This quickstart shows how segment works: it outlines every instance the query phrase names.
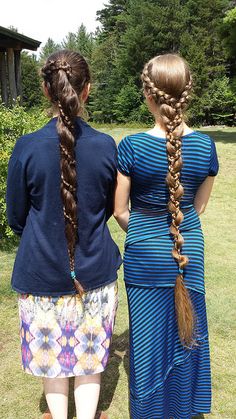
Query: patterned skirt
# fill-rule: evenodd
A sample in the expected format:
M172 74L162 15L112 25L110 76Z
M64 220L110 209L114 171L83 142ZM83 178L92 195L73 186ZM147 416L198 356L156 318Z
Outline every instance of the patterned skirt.
M25 372L35 376L48 377L68 377L101 373L107 366L112 335L118 302L118 292L117 281L111 284L85 293L81 299L78 295L68 295L57 297L43 296L36 296L25 294L18 296L22 361L22 367Z

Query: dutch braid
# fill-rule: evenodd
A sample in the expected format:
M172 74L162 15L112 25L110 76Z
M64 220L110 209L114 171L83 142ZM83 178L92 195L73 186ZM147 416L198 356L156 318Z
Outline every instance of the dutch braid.
M156 84L153 80L152 75L152 61L145 65L142 75L143 87L148 96L152 96L158 106L159 114L166 131L166 145L168 164L168 171L166 180L169 190L169 196L168 209L172 216L170 231L173 237L174 243L172 254L178 265L179 272L176 279L175 290L175 303L180 341L186 346L191 347L195 342L194 338L195 316L191 300L187 289L184 282L184 269L189 261L186 255L181 254L181 250L184 242L184 238L180 233L180 225L184 217L180 207L180 202L184 193L184 189L180 181L181 170L183 165L181 154L182 137L184 129L183 124L183 112L187 105L189 100L189 93L192 87L192 80L189 73L189 79L182 90L179 97L175 97L156 86Z
M60 162L61 174L61 193L65 223L65 234L67 242L71 275L77 292L81 295L83 292L83 288L76 276L75 271L75 247L78 240L77 200L77 180L76 167L75 144L75 120L80 111L81 106L80 99L80 95L84 87L90 80L90 75L87 63L80 54L65 50L51 55L42 69L42 73L48 92L53 103L57 108L59 112L57 123L57 129L60 140L60 154L61 158Z

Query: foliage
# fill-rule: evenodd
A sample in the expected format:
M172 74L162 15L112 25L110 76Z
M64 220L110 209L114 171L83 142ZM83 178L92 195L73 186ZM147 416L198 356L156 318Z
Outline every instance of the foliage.
M110 0L108 4L105 5L103 9L98 11L97 14L97 19L101 23L102 27L102 32L101 30L100 37L101 39L109 37L110 34L116 29L118 17L123 14L126 13L128 4L129 4L129 0Z
M60 44L54 42L53 39L49 38L45 44L42 48L41 52L40 53L40 63L43 64L46 60L48 57L48 56L62 48L61 47Z
M23 51L21 55L22 82L22 92L23 90L22 99L22 105L29 109L29 108L42 105L43 97L42 93L40 77L39 72L39 66L35 55L29 55L27 52Z
M141 105L141 100L142 96L140 91L135 84L133 79L131 78L126 85L122 87L122 88L116 97L115 103L114 104L113 113L117 121L122 123L128 121L126 122L132 121L136 119L136 115L139 113L139 109Z
M116 51L116 45L115 36L111 35L101 43L97 40L93 50L91 59L92 61L92 89L88 109L92 117L95 122L114 122L114 117L111 104L115 102L116 95L119 91L120 87L118 81L120 76L116 74L113 62Z
M10 30L14 32L18 33L18 28L17 28L12 25L11 25L7 28Z
M236 7L234 7L234 8L227 11L223 20L222 30L222 34L225 44L227 48L229 57L233 57L236 58Z
M67 49L77 51L80 53L90 62L91 58L93 47L94 42L92 33L88 33L85 26L81 24L76 33L73 33L69 32L65 39L62 42L61 46L63 49Z
M232 91L230 87L229 80L226 76L222 76L224 77L218 79L214 79L211 83L208 89L206 97L206 103L204 107L205 110L208 114L211 125L220 124L233 125L234 121L234 116L236 112L236 95Z
M225 10L231 3L227 0L209 0L207 3L203 0L196 2L192 0L149 1L145 0L112 0L97 13L98 19L102 25L101 32L93 54L96 59L93 63L96 86L96 95L94 106L99 112L100 117L104 111L103 121L123 121L127 119L127 104L129 108L129 118L138 118L137 98L135 92L133 98L125 94L126 90L130 88L129 82L131 78L138 92L140 88L140 76L144 63L156 55L168 52L177 52L187 59L190 64L195 83L193 98L191 108L188 113L191 123L210 123L209 114L204 106L208 96L207 92L210 87L213 78L221 78L227 74L227 52L221 37L220 32ZM107 102L113 104L114 111L106 111ZM145 110L144 106L140 104L139 111ZM233 113L232 107L228 112ZM126 103L129 97L129 105ZM110 48L106 47L111 43Z
M77 51L84 55L86 59L90 60L92 52L93 46L94 41L92 33L88 33L85 26L81 24L78 29L76 33L69 32L63 40L59 44L53 41L53 39L49 38L46 43L43 47L40 53L40 62L41 64L46 61L47 58L53 53L61 49L67 49Z
M9 241L14 240L14 236L7 223L6 216L6 206L5 199L6 189L7 167L12 150L17 139L22 135L36 130L42 126L48 119L42 110L40 113L39 109L35 111L26 111L23 107L18 104L12 109L8 109L4 106L0 104L0 183L1 187L0 192L0 242L3 238L7 238Z
M87 59L91 67L92 79L92 92L87 107L91 120L97 123L114 123L128 121L140 121L147 122L152 120L142 99L140 74L144 65L151 57L168 52L178 53L189 62L193 76L194 84L191 106L188 112L189 124L209 124L213 122L212 114L221 116L216 118L218 123L227 121L232 124L235 119L231 117L235 112L233 100L228 98L227 89L232 91L235 96L236 88L236 14L235 1L227 0L178 0L110 0L96 13L100 26L95 33L89 33L84 25L80 25L75 33L69 32L59 45L50 38L41 50L39 61L25 53L22 57L23 89L24 93L23 102L28 108L45 103L39 88L39 81L38 70L47 57L52 53L62 48L78 51ZM223 89L226 96L218 91L218 97L222 99L225 104L217 105L206 102L211 101L212 85L213 80L224 80L225 77L229 79L228 87Z

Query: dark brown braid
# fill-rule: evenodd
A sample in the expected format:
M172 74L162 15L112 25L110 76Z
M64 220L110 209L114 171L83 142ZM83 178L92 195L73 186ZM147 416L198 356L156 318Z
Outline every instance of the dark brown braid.
M85 60L79 53L66 50L62 50L55 53L50 56L43 67L41 72L44 79L44 83L54 107L58 110L59 114L57 124L57 129L60 140L60 151L61 159L60 163L61 171L61 192L65 222L65 233L67 241L71 275L77 292L81 295L83 292L83 288L75 274L75 249L78 238L77 199L77 184L75 146L76 117L80 113L82 102L81 94L84 88L90 81L90 74L88 66Z
M170 227L170 231L173 236L174 244L172 254L179 267L179 272L176 279L175 290L175 303L179 334L182 343L186 346L191 347L195 342L194 335L195 321L196 321L191 300L187 289L184 282L184 269L189 261L187 256L180 254L184 241L179 229L184 216L180 208L180 202L184 193L184 189L180 181L181 171L183 164L181 153L182 137L184 129L183 122L183 112L189 101L189 93L192 87L192 81L190 72L187 64L179 55L169 54L165 55L156 57L146 64L142 74L143 87L146 94L154 99L157 105L159 119L166 132L166 143L168 163L168 172L166 180L169 190L169 196L168 209L172 216L172 222Z

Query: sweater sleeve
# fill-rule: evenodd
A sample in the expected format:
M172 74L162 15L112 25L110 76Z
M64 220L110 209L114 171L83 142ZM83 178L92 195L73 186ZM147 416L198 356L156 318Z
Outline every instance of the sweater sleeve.
M7 189L6 197L7 209L7 217L9 225L16 234L21 236L26 223L26 219L29 212L30 206L30 202L29 193L27 187L26 171L22 162L19 160L17 151L18 147L15 147L11 157L8 164Z
M117 164L118 166L117 157L117 147L114 140L112 138L112 149L110 155L110 180L109 189L107 197L106 214L106 221L110 220L109 219L112 215L114 211L114 196L117 178Z

